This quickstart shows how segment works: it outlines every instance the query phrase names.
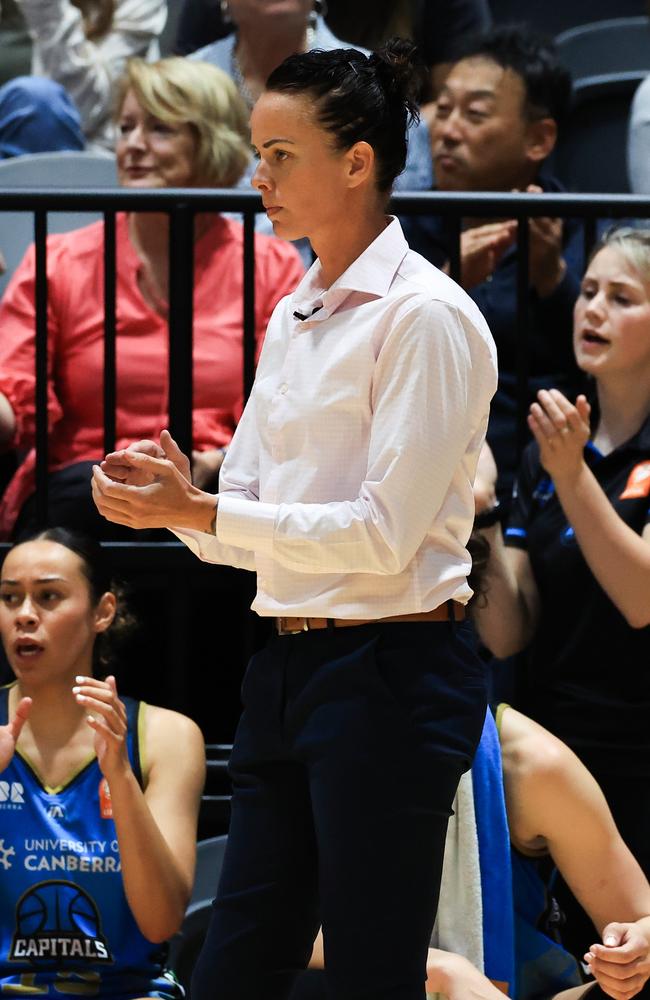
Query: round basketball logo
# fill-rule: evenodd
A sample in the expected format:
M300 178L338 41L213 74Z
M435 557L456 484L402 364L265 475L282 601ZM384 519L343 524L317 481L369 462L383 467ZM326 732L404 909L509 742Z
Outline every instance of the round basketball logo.
M14 960L26 959L57 960L64 957L84 961L112 961L106 942L101 932L101 923L97 907L93 899L79 886L65 880L53 880L41 883L29 889L19 900L16 909L16 928L9 957Z

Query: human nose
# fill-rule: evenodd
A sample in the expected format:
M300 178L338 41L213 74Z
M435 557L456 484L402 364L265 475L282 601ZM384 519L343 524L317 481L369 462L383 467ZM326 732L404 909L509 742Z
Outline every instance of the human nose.
M460 142L462 137L460 117L458 109L454 109L447 114L447 116L436 121L436 128L440 139L444 142L451 144L456 144Z
M36 606L29 595L25 595L22 600L16 611L16 621L23 626L33 624L37 621L37 611Z
M271 185L268 173L268 169L261 159L258 162L251 181L252 186L259 191L268 191Z
M602 319L603 313L603 308L605 303L604 292L603 290L599 290L587 300L585 308L585 318L592 322L599 321Z
M131 127L123 137L123 141L126 148L130 150L143 149L146 143L146 139L144 127L140 124L138 124Z

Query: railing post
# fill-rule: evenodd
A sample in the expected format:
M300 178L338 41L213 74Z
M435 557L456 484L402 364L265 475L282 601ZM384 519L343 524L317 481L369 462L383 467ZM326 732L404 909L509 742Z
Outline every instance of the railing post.
M529 257L529 226L527 217L518 216L517 243L517 456L521 455L528 438L527 418L529 395L528 383L530 366Z
M104 212L104 359L103 384L104 453L109 453L115 449L116 439L116 256L115 233L115 212Z
M251 212L245 212L243 219L244 236L243 249L243 375L244 399L246 400L250 394L253 384L255 373L256 334L255 299L255 250L254 245L255 223L255 215Z
M36 457L36 516L39 527L45 527L48 522L48 431L49 427L48 412L48 298L47 275L47 209L38 208L34 214L35 262L35 433Z
M172 435L183 452L191 459L192 452L193 368L193 287L194 265L194 209L184 201L171 207L169 237L169 377L169 425Z

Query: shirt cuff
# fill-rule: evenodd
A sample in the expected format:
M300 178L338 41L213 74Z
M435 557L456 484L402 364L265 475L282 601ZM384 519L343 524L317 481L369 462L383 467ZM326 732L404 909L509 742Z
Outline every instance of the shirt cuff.
M273 550L275 527L278 505L256 501L252 502L236 498L227 494L218 494L218 503L216 523L216 533L218 541L224 544L235 546L271 555Z

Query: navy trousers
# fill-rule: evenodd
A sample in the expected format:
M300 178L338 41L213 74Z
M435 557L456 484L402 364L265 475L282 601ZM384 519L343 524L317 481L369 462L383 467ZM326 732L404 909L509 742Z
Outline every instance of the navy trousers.
M251 660L242 686L243 710L229 766L233 783L232 817L225 861L207 936L192 982L192 1000L279 1000L288 996L296 973L307 965L317 929L322 922L329 992L337 1000L425 1000L426 954L436 913L446 830L459 777L469 766L481 734L486 708L485 668L474 654L465 624L417 622L376 624L272 638L266 648Z

